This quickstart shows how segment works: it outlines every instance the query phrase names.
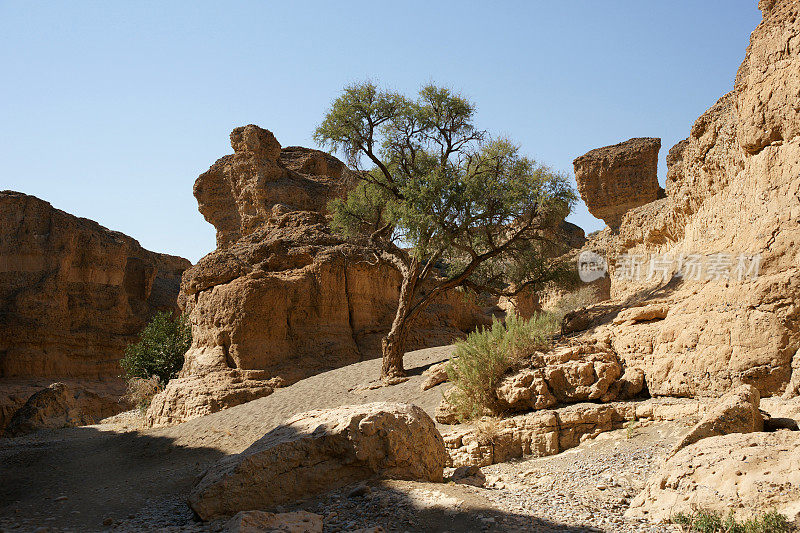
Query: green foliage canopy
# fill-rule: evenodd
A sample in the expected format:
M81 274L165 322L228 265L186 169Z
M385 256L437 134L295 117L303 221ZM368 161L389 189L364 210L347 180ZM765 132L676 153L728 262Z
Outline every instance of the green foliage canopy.
M138 341L127 346L125 350L125 354L120 363L128 378L149 378L153 376L158 376L162 384L166 384L169 380L176 376L182 367L185 353L191 344L192 339L191 326L186 315L173 316L171 312L157 312L141 333Z
M494 139L474 126L475 105L446 88L429 85L422 88L416 100L379 88L369 81L346 87L315 132L315 142L344 154L361 179L345 198L329 202L333 228L349 237L363 240L382 259L394 265L403 276L398 307L390 331L383 340L382 378L389 383L405 375L401 360L409 322L440 293L457 287L511 297L527 288L569 278L569 269L552 261L559 248L556 227L569 212L576 198L565 176L521 154L518 147L505 138Z
M507 139L492 139L473 125L475 105L448 89L430 85L423 87L415 101L393 92L380 90L368 81L346 87L314 134L316 142L345 154L350 165L360 171L361 183L344 199L334 200L329 207L335 229L351 237L366 237L383 251L385 257L405 272L415 260L420 262L420 278L425 279L434 268L445 266L448 288L460 285L495 293L517 292L527 285L546 282L561 274L545 259L557 245L543 229L551 228L568 214L576 197L564 175L521 155L519 148Z

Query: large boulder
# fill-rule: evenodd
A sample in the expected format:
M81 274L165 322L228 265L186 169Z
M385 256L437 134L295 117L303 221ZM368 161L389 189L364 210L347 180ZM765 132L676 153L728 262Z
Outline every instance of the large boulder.
M224 524L224 533L261 533L265 532L278 533L323 533L323 517L319 515L305 511L300 511L285 513L274 513L255 510L239 512Z
M574 172L579 192L591 214L603 220L612 228L619 227L623 215L629 210L656 200L659 196L660 189L657 178L657 164L661 141L657 138L634 138L621 143L592 150L574 160Z
M771 433L740 433L711 437L681 450L667 461L658 472L648 480L644 489L631 503L627 516L646 517L652 521L665 520L679 513L692 514L697 508L727 515L731 511L740 519L774 509L792 519L798 518L800 511L800 432L780 431Z
M797 252L800 241L800 128L795 103L800 82L800 56L793 44L800 34L800 6L792 0L761 1L763 20L752 34L745 58L738 72L734 87L694 122L687 139L670 150L666 197L625 212L619 228L608 241L608 261L612 271L611 299L621 307L656 305L669 312L605 325L613 347L628 366L643 369L651 395L718 396L742 384L754 385L762 397L796 391L797 378L790 384L800 341L800 260ZM572 318L570 327L596 327L597 321ZM631 270L633 260L641 266L638 274ZM689 269L690 262L701 267Z
M190 505L201 518L205 520L236 513L243 510L265 509L299 500L358 481L374 477L440 482L443 478L443 469L447 459L443 441L430 417L419 407L405 404L372 403L368 404L313 411L295 416L283 425L271 431L240 454L225 457L207 471L190 495Z
M208 374L264 371L257 384L251 380L253 394L235 396L243 400L271 393L271 386L290 383L318 373L380 355L380 341L391 325L399 296L400 274L394 267L377 259L373 250L331 233L325 210L328 201L344 194L353 183L353 172L335 158L322 152L296 147L281 149L271 132L250 124L231 133L232 155L224 156L196 180L194 191L202 213L217 229L218 248L183 274L182 301L193 325L193 341L179 379L171 381L163 395L152 403L146 418L152 425L177 422L235 405L234 396L223 402L212 401L220 392L221 379L197 379ZM489 323L493 302L483 303L452 290L438 298L418 317L407 343L408 350L449 344L480 324ZM200 392L204 384L215 387L217 393Z
M761 431L764 425L764 421L759 409L759 391L750 385L743 385L729 392L715 403L701 421L692 428L689 432L675 447L671 453L672 456L678 451L698 441L709 437L734 433L747 433Z
M97 423L103 418L116 414L129 406L119 398L123 390L110 384L106 385L91 383L86 385L74 382L70 383L57 382L32 394L23 405L11 416L4 429L0 429L0 435L7 437L16 437L42 429L72 427Z

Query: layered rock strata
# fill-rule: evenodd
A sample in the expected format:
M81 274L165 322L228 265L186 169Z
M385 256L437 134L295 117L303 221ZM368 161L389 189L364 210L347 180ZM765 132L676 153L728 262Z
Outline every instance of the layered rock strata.
M35 197L12 191L0 192L0 430L32 395L56 381L66 382L71 392L62 399L71 406L46 424L62 424L99 419L125 407L116 401L124 388L119 381L121 370L118 363L127 344L133 341L154 312L161 310L176 311L181 273L191 265L187 259L146 251L133 238L105 228L93 221L68 214Z
M118 362L127 344L132 341L156 310L176 310L181 273L191 265L187 259L146 251L131 237L106 229L95 222L68 214L35 197L11 191L0 192L0 325L0 378L76 378L91 379L117 377L120 372Z
M622 428L625 423L637 421L698 421L704 414L707 408L703 403L688 399L653 399L639 402L615 402L601 405L582 403L555 409L546 409L518 415L503 419L488 419L469 425L464 425L443 433L444 443L450 458L447 466L486 466L523 457L541 457L558 454L604 432Z

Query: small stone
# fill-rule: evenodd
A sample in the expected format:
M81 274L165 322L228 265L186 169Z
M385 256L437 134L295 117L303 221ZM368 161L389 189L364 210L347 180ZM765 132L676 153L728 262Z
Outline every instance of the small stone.
M105 517L102 523L105 526L110 526L114 523L114 519L111 517Z
M370 495L371 491L370 487L364 484L360 484L355 487L348 493L348 497L350 498L365 497Z

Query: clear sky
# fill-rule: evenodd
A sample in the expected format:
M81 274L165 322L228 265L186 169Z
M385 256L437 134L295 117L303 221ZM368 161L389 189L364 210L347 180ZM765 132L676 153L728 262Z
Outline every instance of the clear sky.
M135 237L148 249L181 255L194 261L214 248L214 228L199 215L191 190L195 177L230 150L228 135L233 127L254 123L271 130L283 145L314 146L311 136L330 102L347 82L370 79L410 95L430 80L456 89L478 104L477 126L514 139L528 155L572 175L572 159L591 149L639 136L662 137L659 177L663 185L666 150L687 135L693 120L731 88L750 34L760 20L755 0L459 1L269 2L11 2L0 0L0 160L0 187L35 195L68 212L91 219ZM570 219L589 232L604 226L580 205Z

